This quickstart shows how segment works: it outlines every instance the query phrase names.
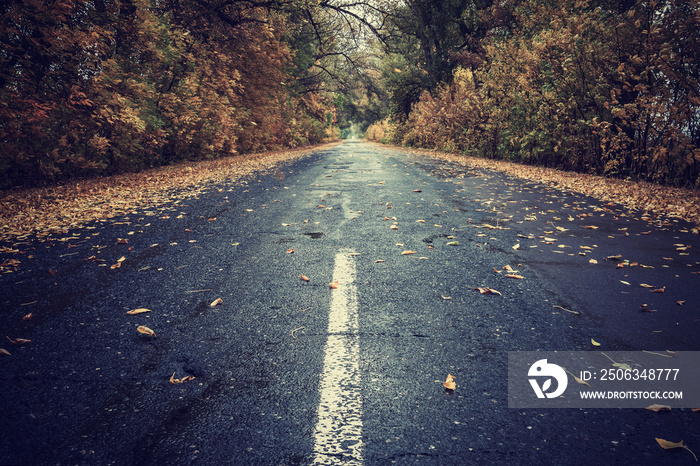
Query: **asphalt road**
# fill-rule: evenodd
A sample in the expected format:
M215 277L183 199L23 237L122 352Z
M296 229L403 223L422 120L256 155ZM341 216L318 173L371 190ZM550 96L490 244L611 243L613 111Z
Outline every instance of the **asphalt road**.
M507 352L512 351L699 350L700 241L682 221L648 217L580 195L482 170L464 168L354 140L280 168L286 177L261 176L244 185L216 185L200 196L92 224L49 241L29 240L20 246L26 255L17 271L0 275L0 327L9 337L33 340L21 346L0 345L12 354L1 358L0 464L230 464L235 465L388 464L694 464L693 454L683 449L663 450L654 438L682 441L700 454L700 412L683 409L657 413L643 409L512 409L507 406ZM454 392L442 387L448 373L457 378ZM482 295L476 287L491 287L501 295ZM154 330L156 338L138 333L140 324ZM523 279L504 277L506 264ZM170 378L195 378L175 385ZM152 312L127 315L139 307Z

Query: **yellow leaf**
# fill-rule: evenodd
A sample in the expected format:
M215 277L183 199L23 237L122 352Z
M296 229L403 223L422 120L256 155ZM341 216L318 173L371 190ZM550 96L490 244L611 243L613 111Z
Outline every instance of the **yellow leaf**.
M478 287L473 289L477 290L482 294L487 295L492 294L497 295L501 295L503 294L494 289L489 287Z
M598 261L594 259L590 259L589 262L591 264L598 264Z
M601 344L593 339L591 339L591 343L592 345L597 347L601 346Z
M590 384L574 375L574 378L577 383L585 385L591 387Z
M222 298L217 298L217 299L213 301L210 305L210 307L213 307L222 304L223 302Z
M521 275L517 274L505 274L504 276L510 278L519 279L523 279L525 278Z
M671 407L667 405L653 404L649 406L644 409L650 410L655 412L666 411L670 411Z
M303 275L300 275L300 278L304 281L309 282L310 280L307 276Z
M339 281L333 281L335 282L330 282L329 285L331 289L337 289L339 285Z
M456 388L455 377L450 374L448 374L446 380L443 384L444 387L449 390L455 390Z
M180 379L177 379L173 376L175 376L175 372L174 372L170 379L170 382L174 384L180 384L195 379L195 377L193 376L186 376Z
M127 312L127 314L132 315L134 315L144 313L151 312L151 310L146 308L136 308L138 309L134 309Z
M679 442L673 442L658 438L656 438L656 440L662 448L667 449L681 448L685 447L682 440Z
M8 352L8 351L3 348L0 348L0 355L9 356L12 354Z
M409 255L417 253L415 252L417 251L409 250L405 250L400 254L405 255Z
M138 326L137 329L137 331L141 333L149 336L156 337L156 336L155 332L151 329L147 327L143 326Z

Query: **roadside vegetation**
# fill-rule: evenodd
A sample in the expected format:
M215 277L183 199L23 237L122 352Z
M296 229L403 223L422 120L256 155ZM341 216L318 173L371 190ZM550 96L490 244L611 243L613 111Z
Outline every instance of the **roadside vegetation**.
M362 83L356 72L363 62L351 38L363 33L374 11L368 6L346 7L342 2L305 0L239 1L193 0L13 0L0 4L0 189L58 184L72 178L116 174L187 161L202 160L275 149L299 147L340 137L345 99L339 92L351 83Z
M72 179L131 172L188 161L207 160L269 150L300 147L363 134L369 140L628 180L695 189L700 183L700 0L641 1L579 0L405 0L398 2L379 0L67 0L56 2L14 0L0 5L0 189L57 185Z
M502 2L444 0L440 1L414 0L406 1L389 20L386 55L382 59L382 75L390 101L388 116L368 128L367 139L495 159L626 179L647 181L674 186L696 188L700 185L700 35L700 3L696 0L642 1L550 0L509 0Z

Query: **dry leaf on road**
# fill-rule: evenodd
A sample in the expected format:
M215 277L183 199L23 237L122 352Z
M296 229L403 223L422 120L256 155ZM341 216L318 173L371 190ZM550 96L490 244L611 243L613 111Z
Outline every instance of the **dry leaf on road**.
M138 326L137 329L138 332L152 337L156 337L156 336L155 332L151 329L147 327L143 326Z
M144 308L139 308L135 309L128 311L127 312L128 315L135 315L143 313L152 312L150 309Z
M697 456L684 444L682 439L680 442L673 442L658 438L654 438L657 442L662 448L667 450L669 449L682 448L688 450L693 456L697 463L698 459Z
M31 340L21 338L11 339L8 335L7 338L13 345L20 346L27 343L31 343Z
M444 387L449 390L455 390L456 388L455 377L450 374L448 374L446 380L443 384Z
M671 407L667 405L653 404L649 406L644 409L650 410L655 412L666 411L670 411Z
M180 379L178 379L174 378L175 374L175 372L174 372L170 379L170 382L174 384L180 384L195 379L195 377L193 376L188 375Z

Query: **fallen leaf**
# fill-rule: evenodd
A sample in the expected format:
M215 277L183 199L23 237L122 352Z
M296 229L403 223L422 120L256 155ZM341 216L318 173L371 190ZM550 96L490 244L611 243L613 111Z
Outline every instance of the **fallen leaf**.
M593 225L588 225L583 227L586 229L597 229L600 227Z
M685 300L680 300L676 301L676 304L682 306L685 302Z
M306 276L304 275L300 275L300 277L303 281L308 282L311 280Z
M657 289L655 289L651 292L656 293L665 293L665 286L664 287Z
M694 457L697 463L698 460L695 454L684 444L682 439L680 442L673 442L658 438L654 438L663 449L669 449L682 448L688 450Z
M385 262L385 260L379 259L374 261L376 262L374 263L381 263Z
M8 335L7 338L13 345L20 346L27 343L31 343L31 340L21 338L17 338L14 340L12 340Z
M335 282L330 282L329 285L331 289L337 289L339 285L339 281L333 281Z
M415 252L417 251L409 250L405 250L400 254L405 255L409 255L417 253Z
M597 347L601 346L601 344L593 339L591 339L591 343L592 345Z
M289 254L294 253L295 251L295 249L294 248L291 248L287 249L286 253Z
M138 326L137 329L138 332L149 336L156 337L156 336L155 332L151 329L147 327L143 326Z
M590 384L574 375L574 378L577 383L585 385L591 387Z
M494 289L489 287L477 287L472 289L478 290L481 294L487 295L492 294L502 296L502 293L501 293Z
M400 228L396 225L392 225L391 224L390 229L394 230L398 230Z
M645 283L641 283L640 286L646 288L656 288L652 285L650 285Z
M512 249L517 250L520 248L520 243L516 243L513 247L512 245Z
M590 259L589 262L591 264L598 264L598 261L594 259Z
M449 390L455 390L456 388L455 377L450 374L449 373L446 379L446 380L443 384L444 387Z
M135 309L128 311L127 312L128 315L134 315L144 313L151 312L151 310L146 308L139 308Z
M180 384L195 379L195 377L193 376L186 376L180 379L178 379L174 378L175 374L175 372L174 372L170 379L170 382L174 384Z
M32 313L29 313L24 316L23 316L22 320L25 321L29 321L31 320L33 315Z
M10 353L6 350L4 348L0 348L0 355L9 356L11 356L11 353Z
M656 412L665 411L670 411L671 407L667 405L653 404L649 406L645 408L645 409Z
M458 246L459 244L459 242L457 241L452 241L445 244L447 245L454 246Z
M630 283L626 281L622 280L620 280L621 283L626 285L630 285Z
M222 304L223 302L222 298L217 298L217 299L213 301L210 305L210 307L213 307Z
M655 312L657 311L653 309L649 309L647 304L642 304L641 306L641 310L645 312Z
M441 294L441 298L444 300L451 300L452 298L453 297L448 297Z
M523 279L525 278L521 275L517 274L505 274L504 276L510 278L519 279Z

